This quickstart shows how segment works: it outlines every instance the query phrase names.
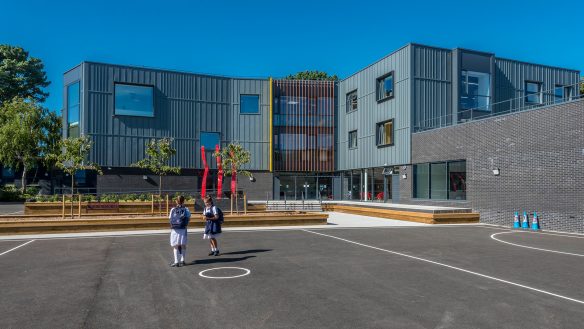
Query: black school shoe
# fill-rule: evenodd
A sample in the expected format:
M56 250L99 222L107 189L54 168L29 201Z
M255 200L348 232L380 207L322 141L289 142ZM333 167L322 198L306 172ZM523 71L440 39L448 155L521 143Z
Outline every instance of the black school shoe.
M214 251L210 251L208 255L208 256L212 256L216 254L215 253Z
M179 264L179 266L182 266L180 267L185 266L186 266L186 263L183 261L182 260Z
M214 252L214 256L219 256L219 250L218 250Z
M172 263L171 262L170 267L179 267L182 265L179 263Z

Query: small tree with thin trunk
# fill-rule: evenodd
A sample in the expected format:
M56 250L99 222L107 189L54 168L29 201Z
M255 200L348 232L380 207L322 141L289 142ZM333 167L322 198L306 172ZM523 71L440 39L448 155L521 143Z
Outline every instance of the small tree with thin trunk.
M176 149L172 148L173 138L163 138L161 139L153 139L149 141L146 150L147 157L131 165L131 166L150 170L150 171L159 176L159 195L162 195L162 176L164 176L172 173L179 174L181 169L180 167L173 167L168 164L169 159L176 154Z
M41 158L55 149L55 145L58 141L53 138L55 131L59 131L60 122L55 119L56 114L40 106L33 99L25 99L16 97L10 101L3 103L0 107L0 161L4 166L16 169L22 168L22 192L26 194L26 177L28 172L32 167L36 166Z
M66 139L61 140L60 144L61 148L61 152L49 155L49 160L52 160L55 164L55 166L71 176L71 194L74 194L74 182L75 173L80 170L96 170L101 176L103 173L100 166L95 163L89 162L86 160L92 146L92 141L86 136L80 136L82 137L74 138L70 137Z
M213 154L215 157L220 156L224 172L224 176L235 176L235 193L237 190L237 174L241 174L248 177L252 177L251 172L245 170L241 170L240 168L251 161L251 153L239 144L235 143L231 143L226 147L222 149L218 152L217 151Z

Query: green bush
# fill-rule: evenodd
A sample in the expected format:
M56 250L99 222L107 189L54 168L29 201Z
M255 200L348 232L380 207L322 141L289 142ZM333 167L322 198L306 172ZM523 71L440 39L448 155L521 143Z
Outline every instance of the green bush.
M17 189L15 185L11 184L0 188L0 201L10 202L19 201L23 201L24 197L21 193L19 189Z

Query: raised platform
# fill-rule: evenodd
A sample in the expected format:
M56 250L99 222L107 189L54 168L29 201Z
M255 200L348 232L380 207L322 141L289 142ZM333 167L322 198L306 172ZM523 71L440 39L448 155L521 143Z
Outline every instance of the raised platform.
M39 218L16 217L5 217L0 220L0 235L20 234L43 233L108 231L129 230L169 229L168 216L154 216L148 217L142 216L115 218L84 217L80 219ZM319 225L327 225L328 214L322 213L281 213L256 213L244 215L225 215L224 227L269 226ZM204 227L205 221L193 217L188 227L195 228Z

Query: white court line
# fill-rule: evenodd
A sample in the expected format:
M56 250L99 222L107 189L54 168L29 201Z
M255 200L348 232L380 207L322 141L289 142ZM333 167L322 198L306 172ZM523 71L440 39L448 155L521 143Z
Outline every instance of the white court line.
M584 301L568 297L543 290L531 287L513 282L505 280L468 270L450 265L418 257L405 254L398 252L380 248L345 239L338 237L334 236L311 231L307 230L303 230L303 231L339 240L361 246L397 255L417 260L452 269L481 277L515 286L549 295L574 302L584 304Z
M519 233L523 233L525 232L517 231L511 231L509 232L501 232L493 234L490 237L494 240L503 243L519 247L537 250L555 253L569 255L575 256L584 257L584 255L580 254L565 252L552 250L540 248L527 246L513 243L505 241L495 238L495 236L500 234ZM575 237L578 238L580 237Z
M0 257L1 256L10 252L26 245L33 242L34 241L36 240L31 240L27 242L11 249L2 253L0 253Z

